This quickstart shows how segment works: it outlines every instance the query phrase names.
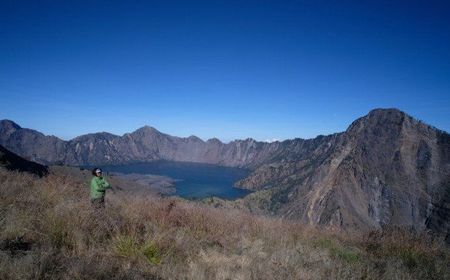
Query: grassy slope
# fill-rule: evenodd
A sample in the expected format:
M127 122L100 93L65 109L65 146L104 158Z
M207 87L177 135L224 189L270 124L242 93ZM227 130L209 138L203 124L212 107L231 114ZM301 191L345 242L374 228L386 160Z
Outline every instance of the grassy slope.
M50 175L40 179L28 174L0 170L0 279L450 279L450 254L448 249L437 240L431 241L427 236L415 235L397 230L386 233L374 232L363 234L322 231L283 220L252 215L241 210L218 209L202 204L170 198L160 198L151 194L138 197L126 192L107 193L107 209L103 213L91 209L88 199L88 189L85 183L90 174L54 168Z

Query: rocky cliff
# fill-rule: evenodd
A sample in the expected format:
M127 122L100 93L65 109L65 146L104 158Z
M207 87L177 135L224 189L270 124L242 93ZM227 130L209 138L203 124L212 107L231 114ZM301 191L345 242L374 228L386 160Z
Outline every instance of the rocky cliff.
M286 161L280 160L261 165L247 178L238 183L240 186L259 191L245 198L245 203L256 211L268 212L301 220L307 224L359 228L381 228L391 225L400 225L420 230L427 228L448 234L450 230L449 224L450 216L450 135L416 120L400 111L392 110L375 110L352 123L345 132L326 137L303 157Z

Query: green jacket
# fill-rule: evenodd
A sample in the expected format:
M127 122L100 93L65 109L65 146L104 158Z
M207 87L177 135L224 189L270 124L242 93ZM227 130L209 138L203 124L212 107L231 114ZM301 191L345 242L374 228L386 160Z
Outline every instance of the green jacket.
M96 177L96 176L92 178L91 183L91 193L90 195L91 199L95 199L104 197L106 189L111 189L111 187L104 177Z

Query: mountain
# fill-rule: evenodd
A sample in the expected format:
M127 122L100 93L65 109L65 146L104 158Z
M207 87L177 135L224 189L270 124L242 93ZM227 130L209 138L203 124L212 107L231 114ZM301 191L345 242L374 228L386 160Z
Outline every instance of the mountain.
M12 170L31 173L37 175L41 177L48 173L48 169L47 167L34 162L29 161L11 152L4 148L5 147L0 146L0 167L3 167L9 170Z
M69 141L65 141L53 136L47 136L35 130L23 128L9 120L1 120L0 125L0 144L18 154L44 164L87 165L95 165L118 164L162 160L192 162L216 164L227 166L253 168L269 160L273 157L280 156L280 152L306 140L299 139L282 143L276 142L272 143L258 142L252 139L238 140L225 144L214 138L205 142L199 138L194 136L183 138L168 135L160 132L154 128L145 126L133 132L119 136L104 132L84 135L75 138Z
M33 161L43 164L54 164L60 162L60 157L66 153L67 149L67 143L64 141L54 136L47 136L37 131L26 128L22 128L15 123L9 120L2 120L0 123L0 145L13 152L32 161Z
M204 141L194 136L183 138L168 135L148 126L120 136L107 133L88 134L66 141L31 130L22 128L11 121L6 120L0 121L0 144L20 155L45 164L59 163L73 165L118 164L159 160L198 162L252 169L250 176L238 182L237 186L255 191L240 202L253 211L296 219L308 224L345 228L381 228L392 225L398 225L447 233L450 231L450 134L423 123L396 109L375 109L352 123L346 131L312 139L296 139L269 143L256 141L252 139L238 140L225 144L216 139Z
M404 226L420 230L426 228L447 234L450 232L450 138L449 134L418 121L398 110L392 109L386 110L372 110L368 115L357 120L343 133L316 139L320 143L298 158L281 159L261 165L247 178L237 184L242 187L259 191L245 198L245 203L255 211L261 211L301 220L309 224L341 227L362 228L381 228L392 225Z

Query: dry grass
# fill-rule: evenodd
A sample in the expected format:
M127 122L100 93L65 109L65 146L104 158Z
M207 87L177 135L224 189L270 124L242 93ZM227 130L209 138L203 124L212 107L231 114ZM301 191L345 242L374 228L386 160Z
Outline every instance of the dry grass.
M429 236L409 233L398 229L386 232L356 233L333 232L310 228L286 220L255 216L240 210L218 209L197 203L170 198L162 198L154 196L137 197L125 192L107 195L106 208L102 213L90 207L84 175L76 172L68 175L61 170L41 179L29 175L9 172L0 169L0 279L450 279L450 260L448 248L438 240L432 240Z

